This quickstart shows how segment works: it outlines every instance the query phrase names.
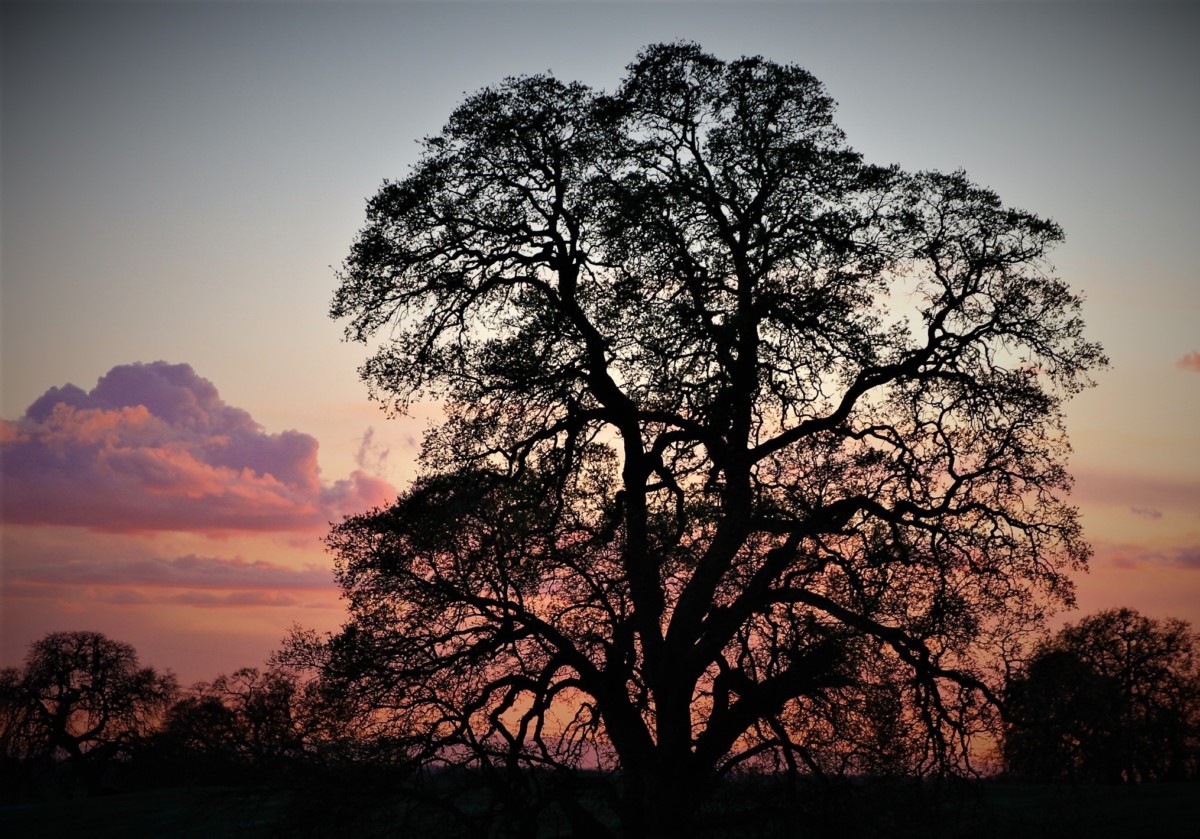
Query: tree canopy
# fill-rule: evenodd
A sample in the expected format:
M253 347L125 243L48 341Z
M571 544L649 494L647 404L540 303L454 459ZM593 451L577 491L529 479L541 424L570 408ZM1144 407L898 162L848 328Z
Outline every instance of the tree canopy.
M931 772L963 765L967 743L997 688L988 663L1072 594L1067 572L1085 566L1089 552L1070 504L1062 406L1106 359L1085 337L1079 299L1046 261L1063 232L1053 222L1008 206L965 176L869 164L845 142L824 87L804 69L755 57L723 62L689 43L647 47L612 94L545 76L512 78L467 97L405 178L381 186L341 273L331 313L374 352L360 370L375 397L399 412L418 399L439 400L446 417L426 435L421 474L393 506L346 519L329 536L351 620L322 646L297 640L292 657L320 662L327 676L393 714L420 758L488 766L619 767L630 835L682 825L713 779L744 766L852 773L902 758L906 771Z
M89 786L96 787L105 764L134 746L151 732L174 697L178 685L173 675L140 665L133 647L96 632L54 632L31 644L23 667L0 670L0 741L5 757L21 760L66 758Z
M308 705L304 700L304 687L294 674L277 670L260 671L256 668L242 668L230 675L222 674L211 682L201 682L191 688L190 693L172 706L166 716L164 728L167 740L181 750L239 758L251 764L266 765L303 754L309 729L315 726L306 718Z
M1184 620L1149 618L1127 608L1102 611L1067 626L1041 644L1008 689L1009 721L1004 751L1008 769L1015 774L1036 779L1067 779L1111 783L1185 779L1200 773L1200 662L1197 658L1198 637Z

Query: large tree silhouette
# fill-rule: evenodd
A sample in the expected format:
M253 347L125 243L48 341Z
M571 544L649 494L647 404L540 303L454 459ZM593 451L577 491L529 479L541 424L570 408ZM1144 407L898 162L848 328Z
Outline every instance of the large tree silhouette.
M1066 574L1089 556L1067 493L1062 405L1105 359L1084 337L1078 299L1045 262L1062 233L1054 223L1008 207L964 176L867 165L846 143L821 84L803 69L752 57L725 63L686 43L646 48L611 96L545 76L514 78L466 98L408 176L380 188L343 270L331 314L347 320L347 336L375 348L360 372L377 399L402 412L416 399L439 399L446 417L425 439L422 474L394 506L345 520L329 538L352 617L322 648L295 643L293 657L319 656L327 676L377 708L392 709L422 758L498 767L619 766L628 834L678 835L715 779L743 765L859 772L890 749L917 773L956 766L991 694L987 660L1072 593Z

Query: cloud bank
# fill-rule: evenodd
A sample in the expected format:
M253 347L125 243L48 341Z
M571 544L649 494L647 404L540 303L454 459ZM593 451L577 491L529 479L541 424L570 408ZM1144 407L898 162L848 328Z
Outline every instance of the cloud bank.
M1169 512L1189 514L1200 514L1200 477L1156 476L1080 468L1075 470L1076 483L1072 493L1073 501L1078 502L1123 507L1138 516L1154 520L1162 518Z
M131 560L126 561L92 557L81 559L44 558L34 564L12 571L11 580L35 584L57 584L205 589L320 590L336 589L332 569L313 564L298 569L282 564L259 560L249 561L240 557L226 558L189 555L180 557Z
M214 534L235 531L304 531L321 529L330 521L386 502L396 494L389 483L358 469L345 479L325 484L319 476L317 439L295 430L269 435L246 411L223 403L214 384L196 374L188 364L155 363L114 366L89 393L72 384L47 390L16 422L0 421L0 517L5 523L70 525L111 532L188 531Z
M60 598L66 587L90 601L122 606L163 605L207 607L260 607L299 606L337 591L331 569L313 564L298 568L266 561L189 555L179 557L124 560L105 558L42 558L23 567L7 569L5 587L9 597L32 598Z
M1155 549L1143 545L1127 544L1096 544L1096 558L1107 565L1127 570L1134 570L1146 567L1173 568L1200 571L1200 544L1187 544Z

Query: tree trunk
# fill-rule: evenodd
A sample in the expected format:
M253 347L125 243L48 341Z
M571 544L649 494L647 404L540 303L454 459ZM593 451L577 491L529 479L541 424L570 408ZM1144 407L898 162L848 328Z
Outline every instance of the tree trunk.
M704 783L695 770L689 753L681 756L669 757L660 754L655 768L639 778L635 772L628 776L621 834L625 839L669 839L691 836L698 823L698 804L705 799L707 791Z

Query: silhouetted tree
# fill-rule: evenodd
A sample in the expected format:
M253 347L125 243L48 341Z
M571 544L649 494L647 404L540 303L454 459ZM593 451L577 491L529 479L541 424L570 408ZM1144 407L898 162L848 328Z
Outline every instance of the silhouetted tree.
M92 790L100 784L104 770L114 758L125 755L155 728L178 690L174 675L140 665L133 647L95 632L53 632L31 645L22 669L8 668L0 675L1 739L6 756L22 761L67 760Z
M360 711L303 672L274 666L266 671L248 667L195 685L166 712L159 744L166 755L196 759L195 768L212 777L244 766L260 770L293 769L302 761L310 767L377 762L382 752L393 764L397 757L373 721L374 709Z
M219 697L206 695L196 691L197 686L192 688L193 693L175 702L164 716L163 735L181 748L198 751L234 751L239 743L238 723L235 712L224 704Z
M229 676L220 676L204 689L204 693L220 699L233 711L240 732L239 743L253 761L267 761L302 754L309 724L303 702L303 687L293 674L277 670L260 671L256 668L244 668Z
M298 640L289 653L298 661L324 656L325 675L406 724L420 759L469 762L483 773L511 767L620 767L625 831L632 835L681 835L716 778L745 765L818 766L850 716L865 720L883 704L906 708L905 761L932 772L958 765L991 691L985 661L1009 636L1072 597L1066 574L1089 556L1067 490L1062 406L1105 358L1083 335L1078 298L1050 272L1045 255L1062 234L1054 223L1005 206L965 176L867 165L846 143L821 84L804 70L753 57L725 63L686 43L645 49L612 96L546 76L514 78L466 98L407 178L381 187L344 267L331 314L348 319L347 338L377 346L361 371L374 396L399 412L420 398L440 399L446 419L425 437L422 474L394 506L346 519L329 536L351 621L321 649Z
M243 668L230 675L220 675L211 682L198 683L191 688L190 695L177 702L167 714L164 733L174 747L215 756L223 755L250 763L268 763L303 754L309 721L303 702L303 686L293 674L278 670L260 671L256 668Z
M1012 720L1006 731L1004 754L1009 770L1017 775L1041 779L1073 779L1104 782L1136 782L1196 777L1200 755L1200 664L1197 660L1198 638L1184 620L1148 618L1128 608L1103 611L1066 626L1040 646L1009 687L1007 699Z

